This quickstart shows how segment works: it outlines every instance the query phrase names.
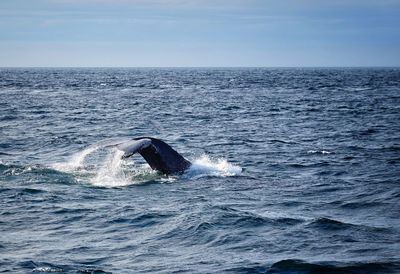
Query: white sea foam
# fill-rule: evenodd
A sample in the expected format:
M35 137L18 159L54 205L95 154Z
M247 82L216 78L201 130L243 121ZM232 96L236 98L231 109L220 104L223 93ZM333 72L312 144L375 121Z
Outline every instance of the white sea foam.
M308 151L307 152L307 153L314 154L330 154L333 152L322 150L310 150Z
M60 268L48 267L37 267L33 269L33 272L54 272L52 273L57 272L64 272L64 270Z
M192 166L190 168L185 174L191 177L215 176L219 176L223 177L239 175L242 171L242 168L236 165L230 163L225 159L221 158L215 159L210 158L209 156L204 154L200 157L196 159L192 162Z

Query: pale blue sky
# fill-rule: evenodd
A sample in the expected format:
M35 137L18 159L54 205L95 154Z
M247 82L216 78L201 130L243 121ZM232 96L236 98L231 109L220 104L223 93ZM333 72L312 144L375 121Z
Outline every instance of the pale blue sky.
M400 0L281 0L277 1L263 0L0 0L0 66L127 66L131 67L156 66L400 66Z

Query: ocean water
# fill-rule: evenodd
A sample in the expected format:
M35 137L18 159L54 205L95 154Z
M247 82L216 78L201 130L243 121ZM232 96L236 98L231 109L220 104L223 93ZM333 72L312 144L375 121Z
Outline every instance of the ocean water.
M302 69L224 68L62 69L1 69L0 74L0 273L41 273L52 272L75 273L400 273L400 69L396 68L308 68ZM111 138L128 138L150 136L162 139L195 164L183 175L165 176L151 170L139 155L122 161L119 150L103 146Z

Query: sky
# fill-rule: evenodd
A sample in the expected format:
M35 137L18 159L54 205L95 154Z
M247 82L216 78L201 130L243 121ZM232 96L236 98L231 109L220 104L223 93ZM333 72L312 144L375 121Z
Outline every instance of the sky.
M247 67L374 66L400 66L400 0L214 0L0 0L0 67L7 67Z

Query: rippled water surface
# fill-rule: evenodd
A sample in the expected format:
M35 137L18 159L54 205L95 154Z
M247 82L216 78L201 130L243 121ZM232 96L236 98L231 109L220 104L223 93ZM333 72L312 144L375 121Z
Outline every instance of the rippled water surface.
M41 272L94 273L358 273L400 273L400 69L148 69L0 69L0 272L20 273ZM139 156L121 160L121 152L101 145L104 139L149 136L161 138L194 163L193 167L182 175L166 176L153 172Z

